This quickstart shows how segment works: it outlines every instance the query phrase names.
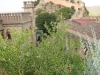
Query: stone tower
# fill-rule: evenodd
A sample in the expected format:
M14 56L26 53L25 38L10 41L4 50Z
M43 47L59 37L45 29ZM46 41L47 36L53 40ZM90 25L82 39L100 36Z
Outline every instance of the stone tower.
M23 6L24 12L30 12L31 13L30 17L32 21L32 28L36 29L35 28L35 14L34 7L35 9L34 2L32 1L25 1L23 2L24 8Z
M36 27L35 24L35 10L34 1L25 1L23 2L24 8L23 6L24 12L30 12L31 13L30 16L32 23L32 28L35 32ZM35 33L32 35L33 39L32 37L34 44L36 41L36 37Z
M34 2L32 1L24 1L23 3L24 7L22 8L24 8L24 12L29 12L33 13L34 6Z

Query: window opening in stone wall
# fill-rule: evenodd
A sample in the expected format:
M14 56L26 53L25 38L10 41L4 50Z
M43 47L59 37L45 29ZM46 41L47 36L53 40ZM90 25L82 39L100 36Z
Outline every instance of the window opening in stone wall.
M7 34L6 32L7 36L7 39L10 40L11 39L11 35L8 29L7 30Z

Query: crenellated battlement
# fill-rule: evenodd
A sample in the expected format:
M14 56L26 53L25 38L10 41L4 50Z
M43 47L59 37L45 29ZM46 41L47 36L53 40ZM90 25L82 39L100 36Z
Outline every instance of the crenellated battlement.
M27 8L34 7L34 1L24 1L24 8Z
M16 23L21 23L32 20L30 18L30 13L23 12L19 12L17 13L0 13L0 18L3 22L3 24Z

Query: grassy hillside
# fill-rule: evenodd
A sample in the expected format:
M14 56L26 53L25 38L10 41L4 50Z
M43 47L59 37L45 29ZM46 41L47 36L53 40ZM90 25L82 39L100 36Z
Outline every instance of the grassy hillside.
M90 16L100 16L100 6L90 6L92 7L87 7L87 8L89 11L90 12Z

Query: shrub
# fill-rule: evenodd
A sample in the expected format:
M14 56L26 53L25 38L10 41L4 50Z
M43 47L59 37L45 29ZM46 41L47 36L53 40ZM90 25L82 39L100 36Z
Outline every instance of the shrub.
M13 36L12 34L12 41L10 42L8 42L2 39L1 35L0 38L0 67L1 65L3 70L4 69L8 74L9 75L79 75L77 74L82 72L80 71L84 71L84 66L83 61L84 61L75 51L76 43L75 41L70 39L69 44L70 42L70 49L66 54L66 29L68 28L61 23L59 23L58 29L59 30L55 33L48 32L53 35L49 36L48 35L46 39L45 40L44 38L41 44L40 43L38 47L34 46L34 44L31 44L29 40L27 42L27 38L30 36L31 32L29 33L20 33L19 31L19 34L16 32L15 31ZM80 75L82 75L81 73Z
M63 14L62 15L62 17L66 19L70 19L73 14L74 14L75 10L74 8L64 7L60 9L57 11L58 16L59 15Z
M13 41L8 42L10 41L4 40L0 35L0 68L1 68L6 72L7 72L8 75L24 75L24 71L26 71L28 67L29 56L31 52L30 53L31 49L31 45L30 42L32 42L28 39L31 33L30 31L30 33L24 32L20 33L20 31L13 31L13 34L11 30L12 40ZM27 40L29 41L26 41Z
M52 25L49 23L53 22L57 22L56 21L57 18L55 14L51 13L52 14L46 12L39 14L36 18L36 22L35 20L37 28L41 30L43 30L44 33L47 33L47 30L44 25L46 23L50 29L51 27L52 29Z
M35 13L36 13L36 15L40 14L43 10L39 8L38 8Z
M37 6L39 4L40 0L38 0L34 2L34 6Z
M84 7L85 11L84 12L84 16L88 16L89 14L89 12L85 6Z
M73 0L71 0L71 3L75 3L75 1Z
M87 68L88 66L86 73L85 71L85 75L99 75L100 73L100 40L98 40L96 36L97 36L95 32L93 27L91 25L92 36L93 34L93 40L91 41L93 41L92 43L88 37L87 43L88 49L86 57L87 62L86 60L86 62Z
M71 6L71 10L72 8L75 12L75 7L73 6Z

